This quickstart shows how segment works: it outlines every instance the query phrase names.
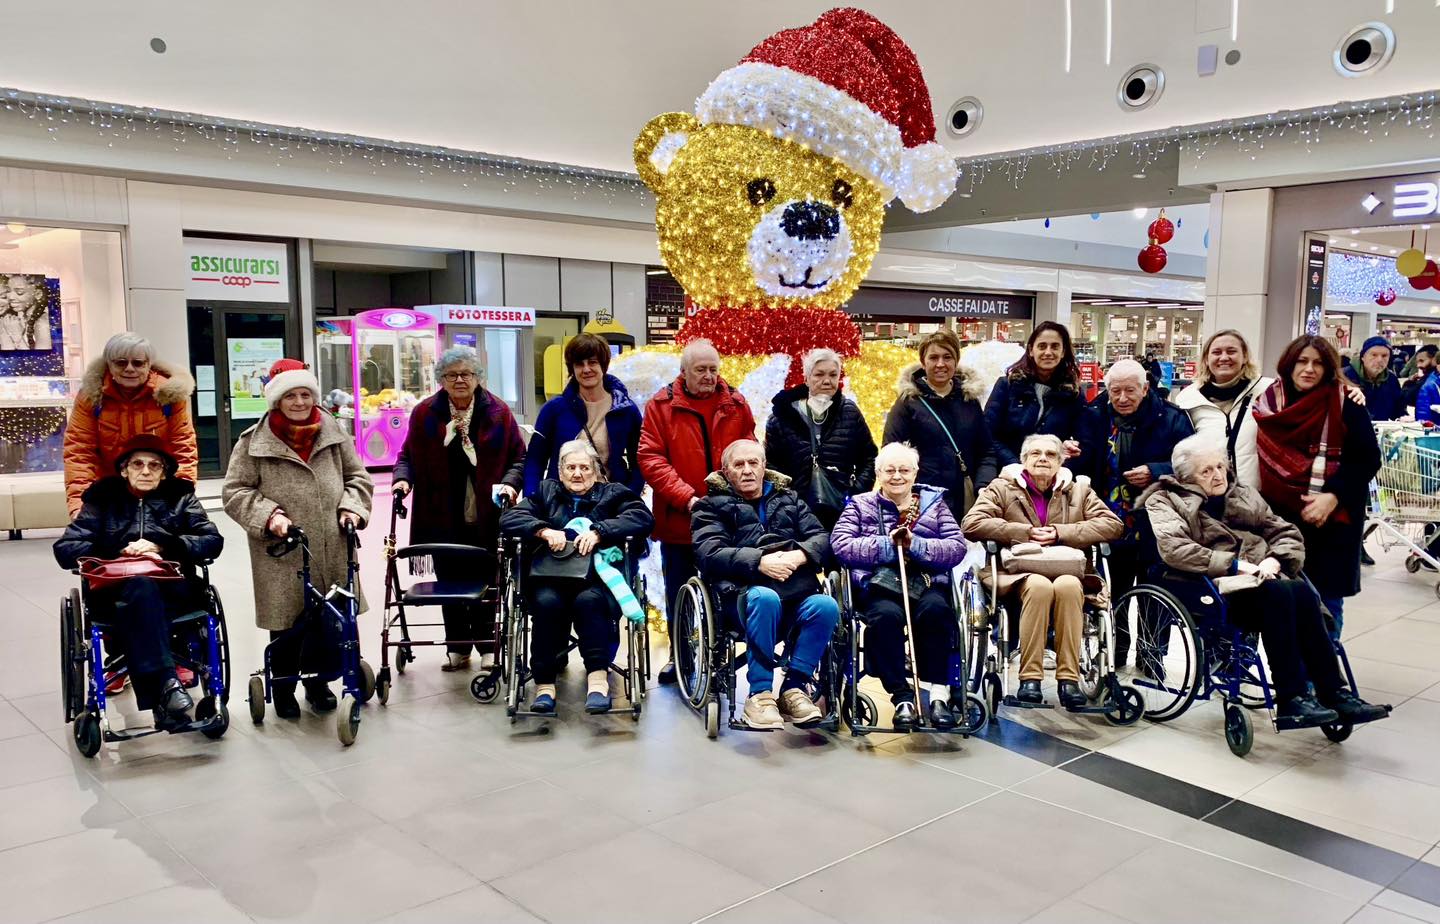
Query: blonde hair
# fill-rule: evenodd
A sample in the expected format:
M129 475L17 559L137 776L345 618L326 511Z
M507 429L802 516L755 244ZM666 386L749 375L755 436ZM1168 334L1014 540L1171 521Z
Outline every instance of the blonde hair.
M1243 362L1239 378L1253 381L1260 377L1260 370L1253 358L1249 345L1245 338L1237 329L1223 329L1212 334L1204 341L1197 366L1194 382L1202 386L1211 382L1211 375L1208 366L1208 356L1214 342L1221 337L1233 337L1240 345L1243 357Z

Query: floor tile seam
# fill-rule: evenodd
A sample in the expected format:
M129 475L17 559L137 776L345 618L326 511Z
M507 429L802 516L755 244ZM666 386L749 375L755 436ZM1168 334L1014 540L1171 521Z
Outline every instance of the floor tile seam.
M997 789L968 802L946 811L930 819L918 823L841 857L770 887L737 902L696 919L690 924L699 924L753 901L809 878L937 822L1000 794L1003 790Z
M1358 909L1346 920L1346 924L1352 921L1368 907L1376 907L1409 921L1419 922L1419 924L1427 924L1424 920L1382 905L1375 905L1372 901Z
M0 793L6 790L62 778L68 775L64 769L59 772L41 777L26 779L17 782L0 785Z
M59 915L39 920L36 924L54 924L54 922L61 922L78 914L105 909L123 902L139 899L168 889L195 884L195 880L188 879L108 900L97 904L69 910ZM254 921L247 913L246 919ZM206 880L207 885L215 887Z

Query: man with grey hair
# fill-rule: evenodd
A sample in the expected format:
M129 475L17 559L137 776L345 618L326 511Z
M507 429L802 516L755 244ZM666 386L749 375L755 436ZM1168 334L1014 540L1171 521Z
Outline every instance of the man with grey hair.
M1088 410L1081 441L1094 489L1126 526L1125 536L1113 543L1110 563L1112 596L1116 598L1134 586L1139 571L1139 554L1133 511L1141 492L1159 477L1172 473L1171 458L1175 445L1195 432L1187 414L1151 391L1144 367L1132 358L1123 358L1111 366L1105 378L1105 389ZM1117 668L1126 664L1131 640L1128 613L1117 613L1115 664ZM1149 663L1137 653L1137 664ZM1147 637L1142 637L1141 648L1147 647Z
M799 727L812 727L823 717L806 688L817 678L818 666L839 619L838 605L819 585L818 574L831 557L829 533L792 489L786 476L767 470L764 449L750 438L733 442L723 453L721 470L708 476L709 494L694 507L693 530L698 563L726 621L738 621L745 633L749 694L744 709L745 724L754 729L776 729L789 720ZM784 642L788 662L778 700L773 688L777 645ZM744 611L738 601L744 589Z
M645 408L638 448L638 467L653 491L653 507L656 523L653 536L661 545L667 622L672 618L678 590L695 572L690 516L693 506L707 494L706 477L721 466L722 453L737 439L754 439L755 420L745 398L719 376L720 355L709 340L691 340L682 353L680 375L654 395ZM659 671L658 679L661 684L675 683L674 658Z

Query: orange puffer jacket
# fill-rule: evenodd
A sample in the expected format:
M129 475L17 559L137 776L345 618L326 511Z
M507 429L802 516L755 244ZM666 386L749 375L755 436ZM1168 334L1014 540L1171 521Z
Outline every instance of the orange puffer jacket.
M197 481L198 459L196 436L189 411L195 380L186 372L155 361L146 386L130 398L122 396L101 358L88 366L69 417L64 441L63 454L67 504L72 518L81 510L83 492L93 483L114 473L120 450L133 437L145 432L159 437L179 465L177 476L192 482Z

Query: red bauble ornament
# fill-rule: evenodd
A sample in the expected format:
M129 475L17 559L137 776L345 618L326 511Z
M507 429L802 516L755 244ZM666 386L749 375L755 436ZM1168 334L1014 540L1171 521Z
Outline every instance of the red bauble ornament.
M1158 273L1164 268L1167 262L1167 254L1164 248L1156 244L1151 244L1140 250L1137 260L1139 267L1146 273Z
M1440 288L1440 269L1434 260L1428 260L1420 274L1408 279L1409 284L1416 290L1422 290L1428 288Z
M1427 277L1420 275L1421 276L1409 277L1408 281L1411 287L1416 290L1423 290L1430 287L1434 277Z
M1166 217L1162 215L1152 222L1148 228L1148 236L1154 244L1167 244L1173 238L1175 229L1174 224Z
M1393 304L1397 299L1397 294L1393 288L1389 288L1378 293L1375 298L1375 302L1382 307L1387 307Z

